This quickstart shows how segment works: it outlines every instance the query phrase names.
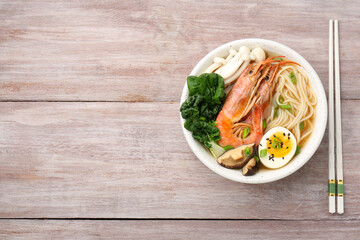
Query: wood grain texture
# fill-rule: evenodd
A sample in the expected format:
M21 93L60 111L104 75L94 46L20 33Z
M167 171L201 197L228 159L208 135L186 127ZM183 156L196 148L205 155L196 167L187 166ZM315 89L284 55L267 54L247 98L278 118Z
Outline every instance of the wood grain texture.
M360 142L360 108L359 101L343 100L343 123L345 198L346 213L342 216L328 214L327 181L328 150L327 135L314 156L305 166L291 176L274 183L255 185L241 184L227 180L217 175L203 165L193 154L185 141L179 121L179 105L175 103L49 103L0 103L0 218L7 218L196 218L255 219L344 220L360 220L360 199L359 188L360 168L354 143Z
M120 235L122 239L155 239L159 240L178 239L201 239L216 240L220 239L235 240L243 239L262 240L315 239L320 240L343 239L357 239L360 234L359 221L325 221L321 222L317 221L74 221L64 220L60 221L48 220L0 220L0 238L7 239L42 239L46 236L51 236L51 239L119 239Z
M354 76L359 76L360 35L359 6L358 1L290 1L230 1L225 3L221 1L113 1L0 1L0 100L83 101L178 101L187 76L198 61L211 50L227 42L238 39L256 37L278 41L296 50L310 62L318 73L327 90L328 58L328 18L337 18L340 22L342 93L342 99L359 99L358 91L360 84Z
M78 239L225 239L357 239L360 234L360 168L356 143L360 142L360 98L358 93L360 69L358 59L360 55L360 6L358 1L247 1L151 1L108 0L74 1L70 0L52 1L1 0L0 8L0 239ZM246 185L227 180L213 173L198 160L187 145L179 122L178 101L187 76L198 61L210 51L222 44L237 39L258 37L274 40L289 46L305 57L318 73L327 92L328 62L328 18L339 19L341 64L345 199L345 214L341 216L328 214L327 182L328 148L327 135L311 160L293 175L274 183L258 185Z

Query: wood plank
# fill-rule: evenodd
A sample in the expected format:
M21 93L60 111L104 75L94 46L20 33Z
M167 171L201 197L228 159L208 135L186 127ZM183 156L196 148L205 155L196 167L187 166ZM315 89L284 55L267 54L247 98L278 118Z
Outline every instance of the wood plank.
M328 144L326 135L316 154L302 169L290 176L274 183L255 185L241 184L227 180L217 175L203 165L191 151L186 142L180 127L178 103L42 103L1 102L0 108L0 218L202 218L251 219L342 219L360 219L360 190L359 186L360 168L358 161L359 149L354 144L360 141L360 102L355 100L344 100L342 104L343 110L345 201L346 213L342 216L328 214L327 182Z
M360 54L360 27L359 16L360 6L356 0L348 1L344 4L340 1L271 1L263 1L259 4L253 1L232 1L225 4L220 1L183 1L179 2L154 0L150 1L68 1L1 1L0 10L0 100L81 101L178 101L187 76L198 61L208 52L221 44L241 38L258 37L278 41L292 47L306 58L315 67L327 90L328 54L328 21L330 17L340 19L342 94L343 99L359 99L358 91L360 84L354 76L360 76L360 68L355 64Z
M43 239L49 236L53 239L117 239L120 235L122 239L156 239L160 240L177 239L229 239L227 240L250 239L268 240L295 239L357 239L360 234L359 221L140 221L85 221L63 220L0 220L0 238L7 239Z

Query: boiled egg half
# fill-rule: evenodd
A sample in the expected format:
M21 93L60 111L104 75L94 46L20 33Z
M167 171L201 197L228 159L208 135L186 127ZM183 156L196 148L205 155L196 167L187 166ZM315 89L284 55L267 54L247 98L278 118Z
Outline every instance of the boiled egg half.
M260 161L265 167L269 168L274 169L282 167L288 163L293 157L296 151L297 144L294 136L288 129L281 127L276 127L271 129L267 132L265 134L261 140L258 148Z

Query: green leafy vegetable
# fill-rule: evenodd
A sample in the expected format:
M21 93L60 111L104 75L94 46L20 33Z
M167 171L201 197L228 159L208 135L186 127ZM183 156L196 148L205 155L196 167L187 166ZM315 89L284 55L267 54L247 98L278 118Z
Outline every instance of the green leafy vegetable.
M299 154L301 149L301 146L299 144L296 149L295 155Z
M254 158L256 161L257 162L259 162L260 159L259 158L255 153Z
M267 149L266 148L261 150L260 151L260 157L265 157L267 154Z
M263 130L265 130L267 126L266 120L263 118L262 120L262 124Z
M248 157L251 156L251 149L250 151L249 147L246 147L244 151L246 156Z
M193 124L192 124L190 129L193 133L193 137L197 140L202 143L209 148L211 148L211 146L210 142L215 141L213 142L217 142L220 138L220 133L219 129L215 127L212 123L213 122L198 121Z
M272 59L275 60L282 61L283 59L279 57L275 58Z
M248 127L246 127L243 131L242 137L243 139L247 137L248 136L250 132L250 128Z
M296 84L297 80L295 75L294 72L291 72L289 75L290 78L293 84Z
M196 76L188 76L187 80L187 84L189 91L189 95L193 95L198 92L198 83L197 81L198 77Z
M304 122L303 121L299 123L299 126L301 132L304 128Z
M220 132L218 128L216 128L215 118L221 109L226 97L224 91L225 87L223 78L219 75L214 73L205 73L198 76L189 76L187 79L187 84L189 91L189 98L181 105L180 109L182 117L186 120L184 126L187 130L191 131L194 138L201 143L202 143L215 155L222 154L226 150L215 143L220 139Z
M187 82L189 90L189 94L190 96L194 95L198 93L203 96L204 96L207 102L208 103L212 103L214 102L219 104L223 99L225 95L224 91L225 87L223 78L219 75L214 73L206 73L202 74L198 77L194 76L190 76L187 78Z
M211 148L209 148L210 152L212 153L215 158L217 158L224 153L225 153L225 149L217 144L216 142L210 142Z

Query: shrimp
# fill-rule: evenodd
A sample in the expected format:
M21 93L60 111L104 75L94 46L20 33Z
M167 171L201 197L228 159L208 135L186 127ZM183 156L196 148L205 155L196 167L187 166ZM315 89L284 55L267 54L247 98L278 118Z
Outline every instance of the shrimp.
M253 65L249 65L240 76L232 89L231 89L223 107L216 119L217 127L220 131L220 135L221 139L217 142L221 146L231 145L235 148L241 145L254 143L258 145L263 135L263 130L262 123L263 113L271 100L274 88L274 81L280 65L287 63L295 63L290 61L276 60L273 58L280 58L279 57L272 57ZM243 136L243 132L245 128L249 128L250 132L247 136Z

